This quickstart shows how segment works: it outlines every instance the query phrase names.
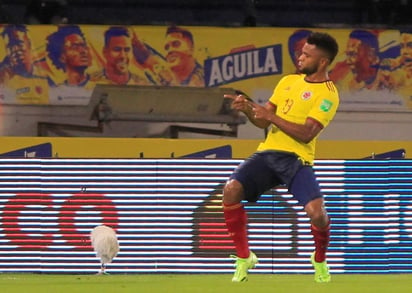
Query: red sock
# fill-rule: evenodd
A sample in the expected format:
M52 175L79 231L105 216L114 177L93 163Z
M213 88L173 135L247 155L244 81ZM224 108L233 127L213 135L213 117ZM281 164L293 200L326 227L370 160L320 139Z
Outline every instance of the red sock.
M247 215L242 203L232 205L223 205L223 209L226 225L229 233L234 243L236 251L238 257L243 258L248 258L250 253L249 250L247 228Z
M326 251L328 247L329 243L330 235L330 224L323 228L319 228L315 226L312 223L311 228L311 232L314 238L315 246L315 261L317 262L321 262L325 261L326 257Z

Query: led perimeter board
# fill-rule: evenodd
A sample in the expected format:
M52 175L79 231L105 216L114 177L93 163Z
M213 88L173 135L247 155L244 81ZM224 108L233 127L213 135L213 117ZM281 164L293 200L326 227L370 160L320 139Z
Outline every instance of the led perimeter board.
M105 224L116 229L121 251L107 269L111 273L233 273L233 260L228 257L234 250L225 228L221 206L222 187L240 160L189 159L0 159L0 272L67 273L96 273L101 266L90 245L89 234L96 225ZM325 197L327 208L332 220L331 241L327 259L333 273L412 273L412 160L399 160L316 160L314 168ZM314 248L308 220L303 210L283 186L266 192L258 203L246 205L250 222L249 229L251 247L260 258L254 273L312 273L309 257Z

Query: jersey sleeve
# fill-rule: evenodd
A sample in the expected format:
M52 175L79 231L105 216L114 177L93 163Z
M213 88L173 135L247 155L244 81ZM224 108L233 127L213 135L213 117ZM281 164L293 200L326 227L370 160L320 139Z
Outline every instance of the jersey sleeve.
M337 92L330 92L329 95L319 95L311 110L307 116L310 117L321 123L324 128L328 125L335 115L339 105L339 98Z

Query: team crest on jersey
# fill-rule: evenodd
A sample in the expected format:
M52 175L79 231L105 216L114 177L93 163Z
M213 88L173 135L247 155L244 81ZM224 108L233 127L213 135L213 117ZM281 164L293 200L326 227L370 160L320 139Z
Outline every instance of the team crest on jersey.
M304 100L309 100L312 96L312 92L308 91L304 91L306 92L303 92L301 98Z
M37 86L36 85L35 90L37 94L42 94L43 92L43 88L41 86Z

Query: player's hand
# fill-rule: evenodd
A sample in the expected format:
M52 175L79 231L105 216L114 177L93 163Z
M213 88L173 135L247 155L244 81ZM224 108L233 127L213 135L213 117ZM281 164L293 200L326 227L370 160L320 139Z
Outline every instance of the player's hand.
M146 62L150 55L150 51L149 50L146 46L138 37L135 31L133 31L132 34L132 42L133 54L135 58L135 59L139 64L143 64Z
M273 118L274 114L272 111L270 111L266 108L258 104L254 103L253 106L252 110L254 119L260 119L264 120L269 121Z
M241 94L236 95L232 94L226 94L225 93L224 98L228 98L232 100L231 107L233 109L246 113L251 111L254 103L250 101L247 97Z
M12 67L19 66L20 64L24 64L26 56L26 55L23 49L22 49L20 45L17 49L13 50L9 56L9 61Z

